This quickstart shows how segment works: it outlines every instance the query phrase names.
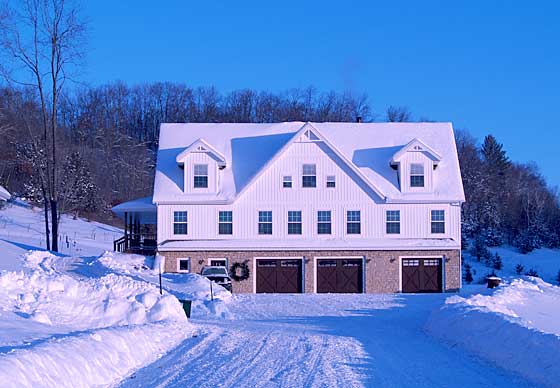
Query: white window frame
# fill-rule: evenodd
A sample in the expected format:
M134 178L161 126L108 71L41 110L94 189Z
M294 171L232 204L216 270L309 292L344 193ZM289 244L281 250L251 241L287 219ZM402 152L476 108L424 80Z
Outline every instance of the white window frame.
M425 188L426 186L426 180L425 167L423 163L411 163L410 166L410 177L409 181L410 187L414 189L418 189ZM419 177L421 176L422 178L422 182L423 182L422 186L416 186L412 185L413 176L414 177ZM414 167L420 167L423 173L413 172Z
M315 231L316 235L321 236L329 236L333 235L333 211L331 210L317 210L316 215L316 229ZM330 227L330 233L319 233L319 225L322 224L326 224L328 223ZM320 221L319 218L319 213L322 213L320 212L324 212L328 213L329 217L329 221Z
M180 258L177 258L177 272L180 273L190 273L191 271L191 258L189 257L184 257ZM182 260L183 261L186 260L188 261L188 270L182 270L180 269L181 265L180 265Z
M197 163L193 165L193 188L196 189L208 189L209 185L209 168L208 164L201 163ZM196 186L195 182L197 177L205 177L206 179L206 186ZM197 167L202 167L200 166L204 166L206 170L206 174L203 174L197 173Z
M431 209L430 212L430 233L436 235L445 235L446 233L446 222L445 209ZM443 224L443 232L433 232L433 224L436 223ZM443 220L435 220L434 222L433 216L433 212L436 212L434 211L443 212Z
M326 178L326 188L336 188L336 176L334 175L328 175ZM329 184L332 184L332 186L329 186Z
M385 235L392 236L397 236L402 234L402 223L401 210L399 209L386 209L385 212L385 227L384 229ZM387 228L388 224L398 224L399 226L399 233L389 233L387 232ZM399 216L399 221L392 221L394 220L389 221L388 218L388 212L398 212Z
M306 163L302 165L302 188L316 188L317 186L317 165L314 163ZM314 177L315 179L315 185L313 186L305 186L304 183L304 177ZM307 166L313 166L313 169L314 173L312 174L308 172L305 171Z
M209 266L211 265L211 261L214 260L224 260L226 262L226 266L225 267L228 271L229 274L229 261L227 257L209 257L207 260Z
M287 221L286 226L287 224L286 235L289 236L302 236L303 234L303 211L301 210L288 210L287 213ZM297 234L293 233L289 233L289 225L291 224L300 224L301 229L301 233ZM300 214L300 221L298 222L290 221L290 217L289 216L291 212L299 212Z
M346 215L345 222L346 220L345 227L345 234L349 236L361 236L362 234L362 221L361 223L362 218L362 214L361 210L353 209L348 209L344 211ZM360 233L348 233L348 225L351 224L359 224ZM350 212L358 212L359 216L359 221L349 221L348 218Z
M174 210L173 213L173 235L176 236L184 236L188 235L189 230L188 219L188 211L184 210ZM182 224L186 225L186 233L175 233L175 225L177 224ZM185 213L186 217L185 216L185 221L175 221L175 213Z
M218 210L218 235L221 236L232 236L233 234L233 211L231 210ZM220 225L222 224L231 224L231 227L232 233L220 233ZM220 220L220 213L223 212L230 212L231 214L231 221L229 222Z
M286 189L293 188L293 180L291 175L285 175L287 176L283 176L282 183L282 188ZM289 186L287 186L285 185L289 183Z
M274 227L273 222L274 218L273 211L271 210L260 210L258 211L257 212L257 235L260 236L273 236L274 231ZM272 233L260 233L260 224L270 224L271 232ZM270 213L270 221L263 221L261 222L260 214L261 212L265 212Z

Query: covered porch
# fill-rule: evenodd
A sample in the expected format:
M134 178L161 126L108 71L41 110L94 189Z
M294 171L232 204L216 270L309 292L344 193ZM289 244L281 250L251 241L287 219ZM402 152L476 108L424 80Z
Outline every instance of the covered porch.
M157 211L156 207L152 202L152 196L128 201L112 207L112 212L124 221L124 235L118 239L114 241L114 251L119 252L133 253L145 255L155 255L157 247Z

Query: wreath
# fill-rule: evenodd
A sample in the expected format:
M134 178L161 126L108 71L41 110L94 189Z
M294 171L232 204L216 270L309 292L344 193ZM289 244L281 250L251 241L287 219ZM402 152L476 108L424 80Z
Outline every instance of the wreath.
M232 265L230 269L230 275L233 280L237 281L241 281L245 280L249 278L250 271L248 266L247 263L243 262L237 262L233 264Z

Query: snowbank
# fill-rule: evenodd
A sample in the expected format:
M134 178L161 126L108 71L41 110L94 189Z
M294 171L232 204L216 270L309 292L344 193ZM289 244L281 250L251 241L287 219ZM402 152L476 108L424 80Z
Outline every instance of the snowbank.
M428 332L452 344L461 346L484 358L488 359L504 368L515 372L536 383L556 387L560 378L560 298L560 289L537 278L528 278L516 279L500 287L488 295L477 294L466 298L455 296L448 298L445 306L432 314L426 326Z
M167 291L180 299L187 299L193 301L192 308L192 316L197 318L211 316L215 316L223 318L228 318L232 317L227 306L231 300L231 293L220 286L214 283L212 288L214 301L211 301L210 288L210 281L206 278L194 273L186 273L176 274L166 273L162 275L162 287ZM106 252L96 261L105 267L120 274L135 277L151 283L155 285L159 285L159 267L161 264L161 259L131 254L127 254L112 252Z
M0 273L0 345L3 352L0 356L0 380L3 386L82 386L105 385L117 382L136 368L153 361L176 345L192 332L179 302L174 296L166 293L160 295L157 287L149 283L113 273L100 277L82 277L58 271L54 264L62 259L47 252L35 251L26 255L25 264L30 270L26 271Z

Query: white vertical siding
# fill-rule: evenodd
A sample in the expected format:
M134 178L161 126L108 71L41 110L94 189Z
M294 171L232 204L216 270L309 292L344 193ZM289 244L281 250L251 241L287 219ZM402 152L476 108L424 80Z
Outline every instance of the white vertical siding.
M232 204L224 205L158 205L158 241L162 242L169 239L283 239L292 238L296 239L369 238L438 238L449 237L460 240L460 207L447 204L384 204L356 177L333 155L329 155L319 144L310 142L296 142ZM208 163L209 171L214 171L212 184L217 184L217 167L214 160L207 155L193 153L191 159L185 161L185 179L191 183L192 164L197 163ZM401 233L397 235L386 235L385 230L385 210L401 210ZM273 214L273 236L258 235L258 210L271 210ZM289 210L302 210L302 236L287 235L287 214ZM188 235L180 236L173 236L173 212L179 210L188 211ZM346 235L346 210L361 210L361 235ZM218 214L219 210L231 210L233 214L233 235L218 235ZM317 214L318 210L330 210L332 217L332 235L317 235ZM431 235L431 210L445 210L446 234ZM302 188L302 164L316 164L317 180L317 188ZM419 160L426 162L426 181L431 183L431 161L422 154ZM336 176L336 188L326 188L326 178L329 174ZM282 178L286 175L292 176L293 186L289 188L282 188Z
M433 191L433 161L422 152L410 151L404 154L401 158L399 169L401 190L404 193L413 193L424 192L429 193ZM410 187L410 176L411 164L422 164L424 168L424 187Z
M184 161L184 193L213 193L217 192L218 184L218 166L216 160L211 157L208 153L202 152L191 152L186 157ZM208 188L194 188L194 164L208 164Z

